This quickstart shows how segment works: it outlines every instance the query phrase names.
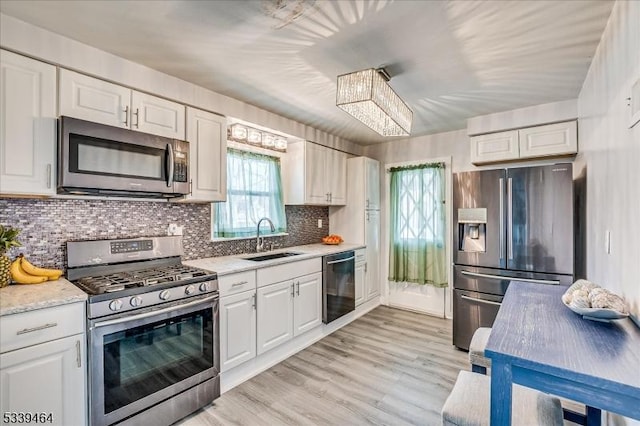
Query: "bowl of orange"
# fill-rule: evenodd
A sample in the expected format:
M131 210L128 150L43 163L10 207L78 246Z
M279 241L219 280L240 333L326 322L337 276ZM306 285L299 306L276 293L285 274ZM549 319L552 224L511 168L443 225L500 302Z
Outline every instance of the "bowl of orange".
M342 237L336 234L331 234L322 238L322 242L323 244L332 245L338 245L344 241Z

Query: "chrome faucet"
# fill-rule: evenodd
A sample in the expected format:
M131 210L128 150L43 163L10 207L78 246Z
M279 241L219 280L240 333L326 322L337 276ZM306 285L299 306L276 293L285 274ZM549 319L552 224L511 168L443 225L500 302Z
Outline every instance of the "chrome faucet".
M258 221L257 226L256 252L260 252L264 251L264 237L260 237L260 228L261 222L265 220L269 222L271 232L275 232L275 227L272 221L267 217L263 217Z

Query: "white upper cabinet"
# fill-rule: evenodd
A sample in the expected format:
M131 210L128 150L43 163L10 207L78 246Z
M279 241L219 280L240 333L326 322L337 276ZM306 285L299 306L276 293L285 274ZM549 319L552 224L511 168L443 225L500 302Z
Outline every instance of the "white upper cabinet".
M534 127L519 130L519 148L521 157L538 157L571 154L577 153L577 121L561 123Z
M0 51L0 194L55 195L56 147L56 68L52 65L33 60L4 50Z
M187 140L190 146L190 159L191 193L186 197L186 201L198 201L209 202L226 200L226 147L226 118L214 114L189 107L187 111Z
M185 106L171 101L135 91L125 87L64 69L60 69L60 94L59 99L60 115L73 117L89 121L110 125L181 140L185 140Z
M328 189L330 195L329 204L332 205L345 205L347 198L346 179L347 155L343 152L331 149L326 149L325 172L325 178L329 184Z
M135 91L132 91L131 98L131 129L143 132L183 140L185 139L185 106L168 100Z
M312 143L302 143L305 145L304 150L304 163L305 167L304 176L305 187L304 202L307 204L329 204L329 195L330 191L328 187L325 175L326 161L326 148Z
M130 89L68 70L60 69L60 116L68 116L108 125L126 128L130 128L131 93Z
M517 159L519 156L518 131L509 131L471 137L471 163L476 164L483 162L494 162Z
M346 171L347 157L345 153L310 142L302 141L300 142L290 143L287 149L285 168L283 172L285 191L285 204L298 205L302 204L317 205L346 205Z
M559 123L532 127L509 131L470 137L471 151L471 163L476 164L491 163L552 156L572 155L577 153L577 121Z
M371 209L375 210L380 209L380 192L379 177L380 169L379 162L370 158L363 157L366 177L365 178L365 209Z

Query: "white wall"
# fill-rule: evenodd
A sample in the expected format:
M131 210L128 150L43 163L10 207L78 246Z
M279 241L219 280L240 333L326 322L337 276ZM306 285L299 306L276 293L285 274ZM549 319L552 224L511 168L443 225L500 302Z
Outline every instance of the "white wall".
M640 313L640 123L629 129L630 110L625 99L630 96L632 84L640 78L640 1L618 1L613 8L611 16L593 60L578 99L579 119L579 142L580 152L574 164L575 174L586 177L586 268L587 278L625 297L630 302L632 314L638 319ZM607 254L605 248L607 230L611 232L611 253Z
M297 137L355 154L359 154L362 148L354 143L268 111L215 92L87 45L22 21L7 15L0 14L0 47L47 62L142 91L226 116L236 118Z

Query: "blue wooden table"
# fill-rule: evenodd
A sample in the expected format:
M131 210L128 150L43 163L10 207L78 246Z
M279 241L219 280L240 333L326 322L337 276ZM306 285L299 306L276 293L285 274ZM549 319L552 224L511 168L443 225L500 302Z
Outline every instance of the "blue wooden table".
M599 408L640 420L640 331L628 318L607 323L585 320L562 304L561 296L567 287L545 285L522 282L511 282L493 326L485 353L492 360L491 377L491 426L509 425L511 420L512 382L580 402L591 408L588 412L588 424L600 424Z

